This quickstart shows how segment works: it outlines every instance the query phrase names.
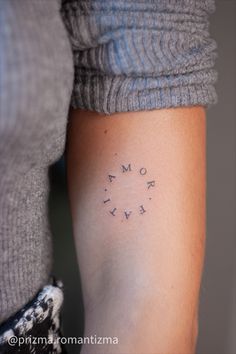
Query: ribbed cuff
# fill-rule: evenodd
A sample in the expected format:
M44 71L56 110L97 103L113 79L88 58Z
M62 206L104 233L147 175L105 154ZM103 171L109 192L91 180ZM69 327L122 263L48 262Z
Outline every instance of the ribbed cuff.
M161 0L156 1L116 0L92 0L88 2L80 2L72 0L63 0L61 12L70 38L74 57L75 74L74 87L71 104L73 108L82 108L108 114L119 112L145 110L194 105L200 105L209 106L215 103L217 99L216 92L214 87L217 77L214 67L216 56L216 42L210 37L208 16L214 11L214 0L173 0L169 1Z
M183 86L155 88L152 88L140 90L132 90L132 88L139 79L135 79L120 77L115 77L111 78L107 77L92 77L88 76L85 78L86 84L82 79L82 82L75 85L74 91L71 102L71 106L75 109L78 108L100 112L98 113L111 114L117 112L122 112L146 110L161 109L175 107L201 105L207 107L209 107L217 102L217 95L214 85L206 84L195 84Z

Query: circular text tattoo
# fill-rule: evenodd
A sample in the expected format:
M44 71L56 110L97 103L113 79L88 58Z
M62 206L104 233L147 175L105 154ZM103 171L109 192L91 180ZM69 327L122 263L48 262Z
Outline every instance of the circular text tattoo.
M146 167L141 167L137 169L133 169L130 163L126 165L121 165L119 171L116 175L112 174L107 174L107 185L104 189L105 195L103 199L103 203L107 208L107 212L113 217L119 216L123 216L125 220L131 219L134 214L140 215L144 215L148 210L148 204L152 199L150 192L156 186L155 180L148 178L148 172ZM148 194L142 204L137 205L133 205L133 208L126 208L118 207L113 199L112 194L112 186L119 184L120 174L124 174L129 175L134 174L142 179L144 189L148 192Z

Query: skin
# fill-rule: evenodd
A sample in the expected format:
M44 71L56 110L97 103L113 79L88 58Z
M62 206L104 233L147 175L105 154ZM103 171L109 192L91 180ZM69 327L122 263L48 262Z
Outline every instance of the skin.
M82 354L194 354L198 329L197 312L205 243L205 198L206 182L205 139L206 121L204 107L185 107L172 109L119 113L108 116L89 111L73 110L70 114L67 149L67 166L69 193L75 242L82 282L85 312L85 336L92 335L118 337L119 344L83 345ZM146 174L139 173L141 168L146 168ZM155 181L152 186L148 187L150 181Z

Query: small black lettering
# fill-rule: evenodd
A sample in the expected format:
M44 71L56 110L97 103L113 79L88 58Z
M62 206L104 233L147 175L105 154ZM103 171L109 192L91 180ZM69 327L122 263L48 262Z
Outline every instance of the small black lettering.
M143 206L142 204L140 207L140 214L144 214L146 211Z
M147 182L148 188L149 190L150 187L154 187L155 185L155 181L154 180L152 181Z
M123 174L125 172L131 171L131 164L128 164L127 168L125 165L122 165L122 170Z
M116 178L117 177L109 174L108 177L110 182L114 181L112 180Z
M128 219L132 212L133 211L126 212L128 211L124 211L124 212L126 219Z
M114 216L115 216L115 212L117 209L118 208L113 208L113 210L112 211L108 211Z
M145 168L141 168L139 172L140 172L141 175L146 175L147 171L147 169Z

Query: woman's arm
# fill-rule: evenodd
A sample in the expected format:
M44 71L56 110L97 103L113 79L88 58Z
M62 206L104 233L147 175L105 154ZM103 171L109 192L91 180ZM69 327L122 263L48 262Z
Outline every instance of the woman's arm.
M82 354L117 354L193 354L197 335L197 315L199 291L204 253L205 233L205 112L203 107L192 107L123 113L118 113L108 116L89 111L72 110L69 127L67 153L69 193L72 212L74 234L82 282L85 311L85 336L95 335L106 337L118 337L119 345L85 345L82 350Z

